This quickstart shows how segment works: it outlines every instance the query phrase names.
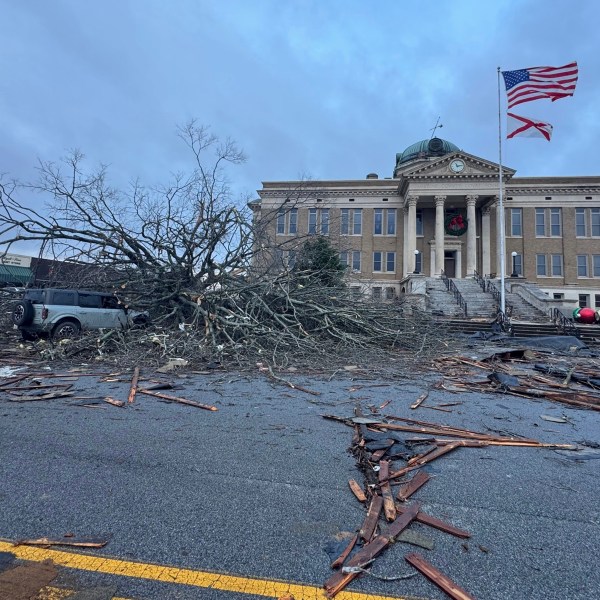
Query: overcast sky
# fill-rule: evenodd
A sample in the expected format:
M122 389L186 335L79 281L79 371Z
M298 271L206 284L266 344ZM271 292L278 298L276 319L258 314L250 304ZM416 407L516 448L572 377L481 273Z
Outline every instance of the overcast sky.
M25 181L34 178L37 159L57 160L73 147L85 152L91 166L107 162L117 184L138 176L148 184L167 181L169 173L186 167L188 153L176 135L176 127L194 117L218 135L233 137L249 156L246 164L231 171L237 193L255 197L262 181L295 179L305 175L314 179L363 179L368 172L391 176L396 154L415 142L429 137L439 115L444 126L437 134L468 152L496 162L498 158L498 101L497 66L510 70L536 66L558 66L577 60L581 74L575 96L552 103L544 100L515 106L516 114L543 119L555 125L552 140L518 138L503 143L503 164L517 170L517 176L600 175L599 152L600 45L598 38L600 3L595 0L470 1L317 0L0 0L2 35L0 39L0 171ZM503 124L505 128L506 97L501 85Z

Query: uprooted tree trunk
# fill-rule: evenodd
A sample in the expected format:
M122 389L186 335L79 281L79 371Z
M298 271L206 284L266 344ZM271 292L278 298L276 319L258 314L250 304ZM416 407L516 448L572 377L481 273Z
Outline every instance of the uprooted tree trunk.
M199 353L236 357L267 356L280 363L295 353L314 358L341 347L405 348L424 354L440 345L434 340L441 335L424 315L399 303L383 304L355 301L339 278L295 268L278 272L261 267L260 274L253 272L253 255L262 236L253 220L245 203L233 202L224 167L241 163L246 158L230 139L222 143L207 130L192 123L178 131L194 157L194 167L190 174L176 176L170 185L149 189L137 183L127 193L110 187L105 166L90 174L84 170L83 156L77 151L62 163L40 162L38 183L22 186L0 182L0 236L7 251L13 243L25 240L39 242L47 254L66 261L61 285L112 289L125 304L149 310L155 324L171 329L173 342L168 353ZM18 200L21 187L41 192L49 199L44 209L34 210Z

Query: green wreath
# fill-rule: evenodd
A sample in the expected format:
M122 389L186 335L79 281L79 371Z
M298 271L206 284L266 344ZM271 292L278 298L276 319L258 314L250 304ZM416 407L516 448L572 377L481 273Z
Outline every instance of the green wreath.
M468 221L459 213L455 213L447 216L444 222L445 233L449 235L457 237L463 235L467 231L468 227Z

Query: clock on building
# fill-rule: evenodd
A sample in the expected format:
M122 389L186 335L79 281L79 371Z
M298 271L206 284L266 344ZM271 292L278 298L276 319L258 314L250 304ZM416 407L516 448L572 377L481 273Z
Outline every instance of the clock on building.
M452 172L456 173L460 173L464 170L465 166L465 164L463 160L459 159L454 159L450 164L450 168Z

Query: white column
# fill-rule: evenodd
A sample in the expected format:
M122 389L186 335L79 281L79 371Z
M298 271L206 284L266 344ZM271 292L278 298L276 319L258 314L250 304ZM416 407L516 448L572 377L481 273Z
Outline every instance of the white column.
M478 196L474 195L466 195L467 207L467 249L466 272L467 277L473 276L476 269L476 209L475 209Z
M408 266L408 207L405 206L403 209L403 274L405 277L408 273L409 264Z
M436 258L435 263L435 274L440 275L444 265L444 237L445 233L444 226L444 207L446 196L435 196L434 198L436 207L435 226L435 254Z
M415 256L414 252L416 248L416 208L418 197L416 196L410 196L407 198L408 204L408 227L407 238L408 244L406 245L408 269L408 273L413 273L415 269Z
M491 236L490 207L488 206L482 209L482 230L481 234L482 246L482 275L487 275L491 273Z
M435 249L434 244L430 244L430 271L429 276L434 278L435 274Z

